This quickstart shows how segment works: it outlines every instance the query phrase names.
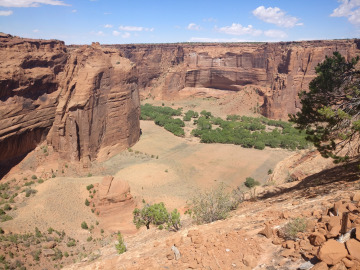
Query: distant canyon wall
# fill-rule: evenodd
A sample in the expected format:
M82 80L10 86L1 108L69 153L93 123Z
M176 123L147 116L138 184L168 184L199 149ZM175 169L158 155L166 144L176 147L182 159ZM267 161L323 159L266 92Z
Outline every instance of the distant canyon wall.
M323 61L326 56L331 56L334 51L339 51L345 58L349 59L359 54L360 44L359 40L336 40L332 41L315 41L268 43L208 44L170 44L148 45L108 45L119 50L121 54L136 64L141 98L152 97L168 100L181 98L183 92L190 89L196 95L206 94L206 89L215 89L225 93L229 91L240 91L246 86L250 86L260 97L262 115L272 118L287 118L287 114L297 112L301 106L298 95L301 90L308 90L308 84L315 76L315 68L319 62Z
M118 50L104 49L97 44L81 47L70 51L63 42L55 40L40 40L24 39L8 35L0 34L0 168L32 150L40 143L46 139L64 159L78 161L84 159L95 159L100 149L107 146L120 145L124 148L131 146L139 139L140 133L139 118L140 112L139 95L134 65L127 59L120 56Z

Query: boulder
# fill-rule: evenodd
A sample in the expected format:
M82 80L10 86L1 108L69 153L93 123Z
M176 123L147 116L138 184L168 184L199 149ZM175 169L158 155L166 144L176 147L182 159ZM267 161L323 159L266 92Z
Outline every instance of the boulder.
M320 249L317 256L318 258L329 265L335 265L348 255L348 253L346 249L344 244L338 242L332 239L331 239L324 243L324 244Z
M346 242L346 247L349 253L352 257L358 261L360 261L360 242L355 239L350 239L350 240Z
M130 193L130 188L129 184L125 181L120 179L117 179L111 176L105 176L102 181L99 185L99 199L101 204L115 203L127 201L132 199L132 195Z
M352 198L351 196L352 201L360 201L360 191L356 191L352 196Z
M321 246L326 240L325 236L322 234L318 232L314 232L316 233L312 233L309 237L309 240L312 245L317 246Z

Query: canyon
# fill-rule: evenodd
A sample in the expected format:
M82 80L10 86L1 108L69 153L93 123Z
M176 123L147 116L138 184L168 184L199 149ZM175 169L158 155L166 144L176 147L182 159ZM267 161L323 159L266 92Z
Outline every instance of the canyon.
M30 40L3 34L0 38L0 113L1 117L0 134L0 163L4 165L23 156L45 139L67 160L84 160L85 163L95 159L101 149L117 144L123 149L134 144L139 139L139 99L148 99L176 100L191 97L217 97L242 92L245 88L249 89L256 102L257 109L262 115L275 119L281 118L286 119L289 113L296 113L301 106L298 96L299 92L308 89L308 83L314 78L316 65L337 50L348 59L359 54L360 42L355 40L313 41L278 43L182 44L99 45L95 43L91 46L65 46L64 42L53 40Z

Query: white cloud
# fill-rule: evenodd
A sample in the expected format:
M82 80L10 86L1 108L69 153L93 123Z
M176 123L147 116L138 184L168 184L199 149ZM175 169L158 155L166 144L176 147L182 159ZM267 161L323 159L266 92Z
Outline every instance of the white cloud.
M75 9L74 9L70 12L75 13L78 11Z
M360 25L360 0L338 0L340 1L337 1L341 3L338 8L334 9L332 14L329 16L336 17L347 17L349 22L353 24Z
M138 26L122 26L122 25L118 27L118 29L124 31L128 31L133 32L133 31L137 32L144 31L150 31L150 32L154 31L154 28L149 28Z
M143 27L133 26L119 26L119 30L128 31L143 31L144 29Z
M0 0L0 6L7 7L38 7L42 4L47 5L66 6L70 6L69 5L59 0Z
M250 35L257 36L262 34L262 31L260 30L254 29L252 25L247 25L249 26L245 27L240 24L233 23L231 26L227 26L223 27L217 29L217 31L227 34L234 35Z
M111 33L115 36L119 36L121 33L115 30Z
M33 31L34 33L38 33L39 31L39 29L34 29Z
M98 31L96 32L92 31L91 34L98 36L105 36L104 32L102 31Z
M276 39L286 38L287 36L287 35L284 31L278 30L269 30L264 32L264 35L271 38L278 38Z
M215 22L213 23L217 22L217 19L211 17L209 18L204 18L203 21L206 22Z
M122 37L123 38L129 38L130 37L130 33L127 32L123 34Z
M198 31L202 28L200 26L195 24L196 23L190 23L187 27L188 30L194 30Z
M254 10L253 10L252 14L261 20L262 20L268 23L271 23L281 27L285 27L289 28L293 27L297 25L303 25L300 23L298 23L299 19L295 17L285 14L287 13L283 11L279 8L277 7L271 8L273 7L265 8L264 6L260 6Z
M0 16L9 16L13 14L13 11L11 10L7 10L9 11L0 11Z
M107 24L103 26L106 28L112 28L114 26L110 24Z
M197 37L193 37L187 42L252 42L253 40L236 39L236 38L227 39L211 38Z

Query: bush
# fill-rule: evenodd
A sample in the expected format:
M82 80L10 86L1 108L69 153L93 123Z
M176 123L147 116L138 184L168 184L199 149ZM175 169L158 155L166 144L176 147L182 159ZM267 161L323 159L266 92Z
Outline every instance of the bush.
M122 234L119 231L117 235L118 241L118 242L115 246L116 249L119 254L121 254L127 251L126 245L123 238Z
M95 185L91 184L86 187L89 192L93 187L94 189L94 186Z
M44 182L44 180L40 178L37 182L40 184Z
M34 181L35 179L36 181L37 177L36 175L32 175L31 177Z
M13 217L8 215L2 215L1 218L1 222L5 222L13 219Z
M36 182L32 181L28 181L30 182L25 182L24 186L29 186L34 184Z
M174 209L169 215L169 217L167 223L167 228L170 230L178 231L179 230L181 226L180 219L180 214L177 209Z
M86 222L84 220L81 224L81 228L84 229L88 229L88 226Z
M225 192L225 188L223 182L215 189L201 193L198 194L191 199L189 205L189 210L188 212L198 224L207 223L213 222L213 221L225 219L228 216L233 204L231 194Z
M256 186L260 185L260 183L253 178L249 177L247 177L245 182L244 183L246 187L251 188L255 187Z
M297 218L289 222L284 226L283 231L284 238L289 239L293 239L294 241L297 237L297 235L299 232L303 232L306 230L307 224L307 220L304 218Z
M137 208L133 211L133 223L137 226L135 227L139 228L144 225L145 225L148 230L150 228L150 224L156 225L157 226L163 224L168 221L169 214L168 213L163 202L160 203L152 205L146 204L141 210Z
M24 192L26 193L26 197L30 197L32 193L33 194L36 194L37 192L37 190L32 189L28 189Z
M85 200L85 205L88 206L90 205L90 201L89 203L88 199Z
M9 204L5 204L3 208L5 211L8 211L12 209L10 205Z

